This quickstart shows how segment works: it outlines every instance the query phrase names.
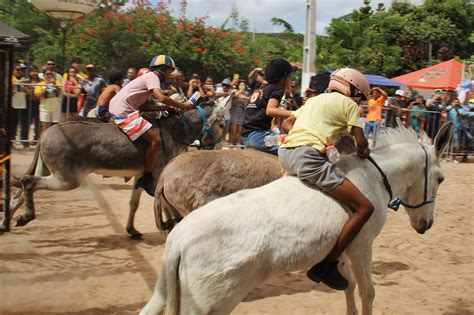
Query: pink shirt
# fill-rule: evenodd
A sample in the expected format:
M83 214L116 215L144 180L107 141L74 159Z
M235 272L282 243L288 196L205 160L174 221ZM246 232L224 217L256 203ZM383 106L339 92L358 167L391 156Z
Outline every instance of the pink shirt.
M140 106L146 102L150 96L153 89L160 88L160 81L157 75L152 72L149 72L133 80L124 87L111 99L109 107L109 112L116 116L126 116L138 110Z

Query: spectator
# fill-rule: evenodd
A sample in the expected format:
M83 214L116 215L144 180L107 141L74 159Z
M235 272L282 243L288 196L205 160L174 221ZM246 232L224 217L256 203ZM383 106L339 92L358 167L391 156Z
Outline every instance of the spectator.
M303 103L303 100L296 88L297 86L296 82L292 81L290 85L290 87L289 91L285 93L288 106L288 110L294 111L301 107Z
M84 117L88 115L89 111L95 109L99 97L102 92L106 86L106 82L101 76L97 75L95 66L93 64L89 64L86 66L88 77L81 82L81 91L80 91L83 96L84 104L80 106L80 115L84 116Z
M232 90L232 83L230 79L226 78L222 81L220 89L216 90L216 91L215 95L216 99L221 99L221 98L229 96L233 91ZM231 120L230 110L228 113L227 110L224 114L225 124L225 126L223 138L225 141L227 134L230 134L230 118Z
M137 77L137 73L136 68L132 67L130 67L127 71L127 76L123 81L123 86L125 86L131 81Z
M365 119L364 134L367 139L371 133L372 134L378 130L379 125L382 119L382 109L384 105L387 98L387 93L382 89L378 87L371 88L371 96L368 102L368 110L367 115Z
M458 111L461 115L460 139L461 142L464 143L463 151L463 155L462 162L467 162L469 153L471 146L474 129L474 98L471 98L468 104Z
M297 70L284 59L277 59L271 61L267 66L265 70L265 76L269 83L254 91L246 108L242 131L243 140L246 147L253 148L276 155L278 151L279 145L266 146L265 141L266 137L275 135L271 128L273 117L289 117L292 112L279 107L280 102L284 94L285 90L289 88L291 75Z
M62 78L61 74L57 73L56 63L55 62L53 58L47 58L45 62L43 72L41 72L38 74L41 81L45 80L44 79L44 71L47 70L48 70L54 73L55 80L58 82L62 82Z
M397 127L397 125L396 118L400 116L401 109L405 108L406 104L404 100L404 91L402 90L396 90L395 95L393 98L389 99L388 104L388 109L386 113L386 126L389 127L393 128Z
M40 133L39 108L39 99L34 92L35 86L25 86L27 109L25 126L21 128L21 137L22 143L25 148L29 146L29 131L31 123L34 122L34 140L38 140ZM38 68L35 66L31 66L28 72L28 80L25 82L32 84L39 84L40 80L38 73Z
M413 102L409 105L408 109L410 112L409 122L409 126L415 130L419 135L422 130L423 130L423 126L425 123L427 115L425 112L425 102L423 96L419 95L417 95L414 102Z
M199 75L195 74L192 74L191 79L189 82L188 90L187 93L187 97L190 98L195 92L199 91L203 99L206 94L203 89L202 86Z
M251 71L248 75L249 91L249 95L252 95L254 91L260 88L264 85L268 83L265 79L264 75L263 74L263 69L259 67L252 69Z
M418 91L413 89L413 87L409 86L408 85L408 90L406 94L406 96L408 100L409 103L415 102L418 95Z
M97 101L97 108L96 115L101 121L106 122L110 122L111 116L108 109L109 107L110 100L119 92L123 85L124 78L124 74L117 70L112 70L109 75L109 84L103 91L100 95Z
M439 90L435 90L434 96L426 102L426 109L428 113L428 117L425 126L425 131L430 138L434 139L440 127L441 114L445 104L442 99L442 95L445 94L443 90L437 89Z
M81 80L79 76L77 75L76 68L71 66L66 73L66 77L63 78L62 93L61 112L66 118L69 113L77 113L78 107L78 99L80 92L80 82Z
M18 124L20 124L21 131L20 133L24 135L25 131L28 127L28 121L26 97L26 91L25 86L19 85L19 84L28 82L28 78L26 73L27 67L22 63L16 63L14 67L12 79L13 88L12 103L12 111L11 115L12 119L10 126L11 130L10 130L12 139L16 138Z
M454 123L452 133L451 146L453 150L459 151L459 136L461 124L460 101L456 99L452 101L451 106L447 108L447 116L446 123L452 122Z
M39 109L39 118L41 125L41 133L45 131L48 127L61 121L61 108L59 98L61 81L56 79L55 73L48 68L46 68L43 74L44 80L40 82L41 86L36 86L34 90L34 95L38 98L40 102Z
M177 69L172 73L172 77L173 79L176 83L179 88L183 91L188 91L188 88L189 84L183 80L185 79L184 78L183 73L179 70Z
M214 80L211 76L207 76L204 84L203 89L205 93L206 94L202 97L207 96L208 99L214 99L216 92L215 86L214 84Z
M171 90L173 91L170 96L173 100L181 102L185 102L187 98L185 93L183 87L187 87L186 82L184 82L182 72L176 69L175 69L171 75L170 86Z
M230 110L230 129L229 142L234 145L239 144L243 144L241 133L241 129L243 122L245 114L245 109L249 101L249 98L246 85L244 81L241 81L238 86L235 97L234 96L232 100L232 104Z
M74 57L71 61L70 66L74 68L76 72L76 76L78 79L78 83L79 83L88 76L86 74L82 72L81 73L81 69L82 59L78 57ZM67 75L66 71L63 76L62 81L63 81L66 79Z

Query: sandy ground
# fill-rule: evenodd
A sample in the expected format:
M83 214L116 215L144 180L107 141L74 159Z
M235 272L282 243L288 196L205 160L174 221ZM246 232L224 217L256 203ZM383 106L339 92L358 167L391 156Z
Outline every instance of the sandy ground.
M153 216L153 198L143 195L135 226L145 235L143 241L130 241L126 235L124 229L128 213L128 201L130 193L130 183L126 184L119 178L104 179L98 176L89 176L90 185L70 192L36 192L37 219L22 228L13 228L11 232L0 236L0 314L136 314L150 297L160 266L160 261L164 246L164 237L156 231ZM374 314L474 314L474 205L471 195L474 191L474 163L466 164L443 163L446 179L438 194L435 224L425 235L419 235L410 227L407 215L402 211L388 213L388 220L374 247L373 277L376 291ZM344 294L310 282L302 272L276 275L252 291L232 314L343 314L345 310ZM13 161L13 173L19 175L25 171L32 158L32 151L15 151ZM98 187L94 198L90 187Z

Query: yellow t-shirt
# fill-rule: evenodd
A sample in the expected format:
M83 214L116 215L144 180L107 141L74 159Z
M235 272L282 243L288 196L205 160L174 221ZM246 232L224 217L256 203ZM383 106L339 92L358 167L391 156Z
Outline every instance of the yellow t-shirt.
M294 116L297 118L282 147L289 147L310 146L320 151L324 151L325 147L333 144L334 137L345 131L350 131L353 126L362 128L358 105L348 97L336 92L325 93L309 99L301 108L294 112Z

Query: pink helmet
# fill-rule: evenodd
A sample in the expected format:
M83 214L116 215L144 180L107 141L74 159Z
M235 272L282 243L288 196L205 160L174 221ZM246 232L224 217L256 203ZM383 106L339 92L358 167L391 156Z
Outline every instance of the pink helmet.
M370 91L370 87L368 81L362 73L354 69L350 68L340 68L332 73L330 77L330 81L328 87L329 91L337 91L349 97L353 97L360 93L362 94L362 99L366 101L369 97Z

